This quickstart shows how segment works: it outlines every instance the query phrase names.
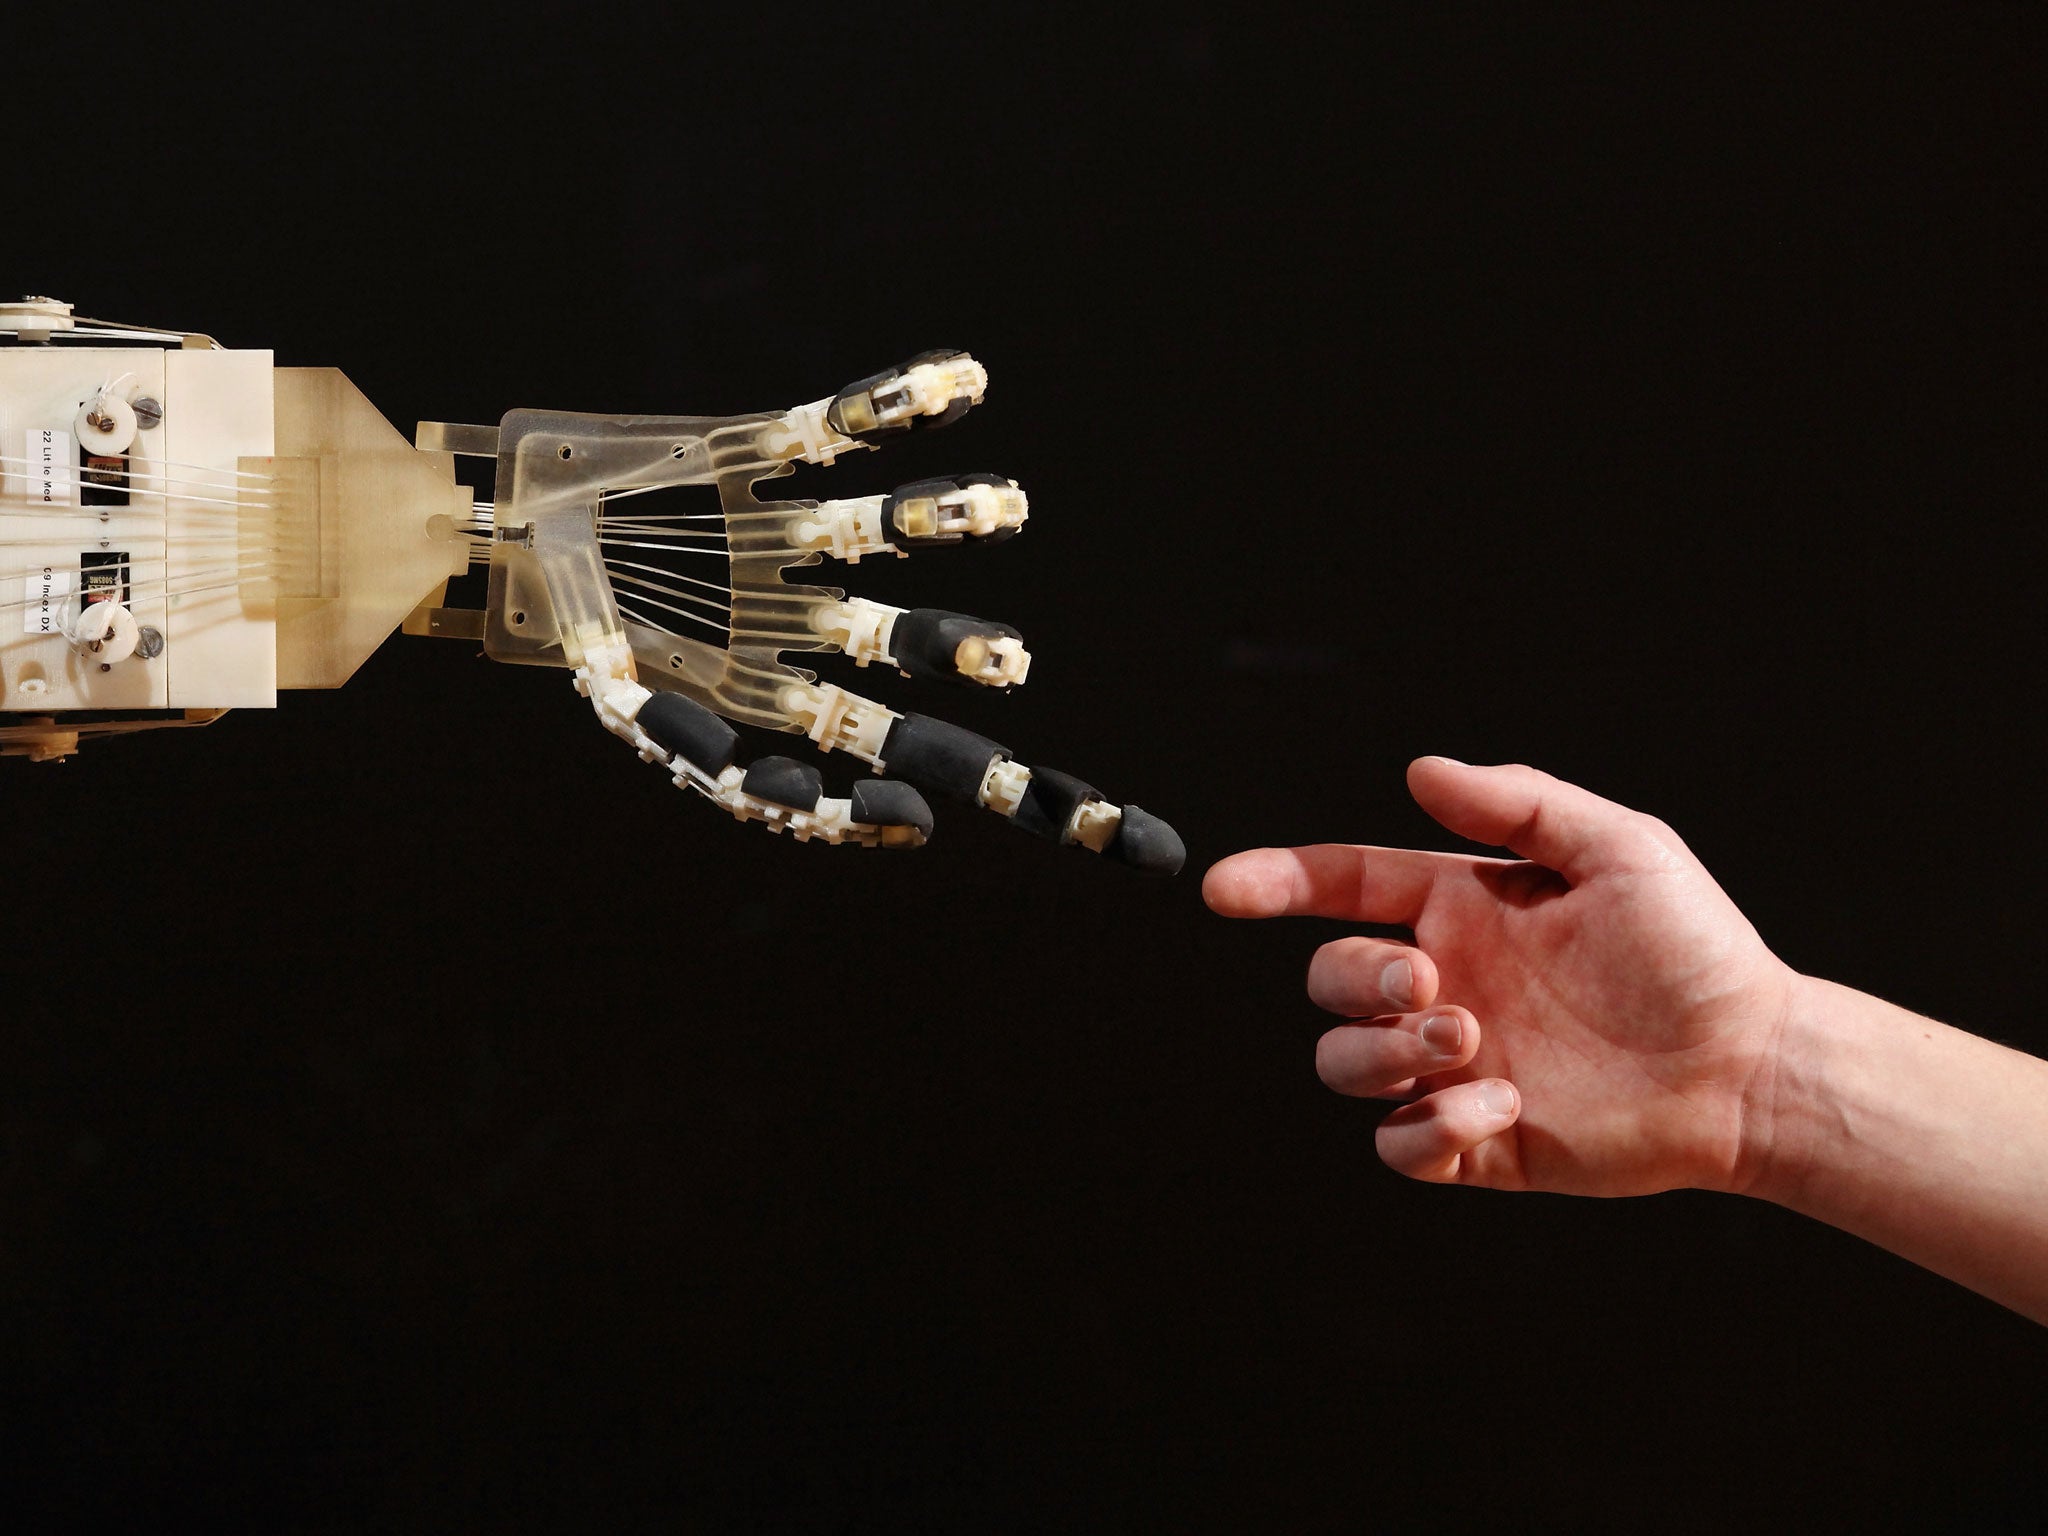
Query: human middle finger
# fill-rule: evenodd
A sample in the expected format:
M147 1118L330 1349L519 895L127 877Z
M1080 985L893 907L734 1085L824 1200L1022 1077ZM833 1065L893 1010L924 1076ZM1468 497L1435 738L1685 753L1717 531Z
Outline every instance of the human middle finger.
M1310 999L1325 1010L1354 1018L1403 1012L1427 1007L1435 1000L1439 978L1434 963L1417 948L1387 940L1356 936L1335 940L1317 950L1308 969L1307 986Z
M1316 1068L1319 1078L1331 1089L1351 1096L1368 1097L1405 1094L1416 1086L1414 1079L1454 1069L1470 1060L1479 1046L1479 1023L1466 1009L1440 1006L1423 1013L1381 1017L1338 1026L1326 1032L1316 1044Z

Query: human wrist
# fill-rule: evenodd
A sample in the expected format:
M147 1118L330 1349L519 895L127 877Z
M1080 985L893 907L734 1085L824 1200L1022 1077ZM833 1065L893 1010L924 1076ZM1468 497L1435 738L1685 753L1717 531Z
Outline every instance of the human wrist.
M1792 992L1775 1048L1759 1066L1746 1107L1746 1178L1729 1186L1855 1234L2048 1324L2048 1126L2039 1106L2048 1100L2048 1062L1833 983L1802 977Z
M1819 1159L1836 1084L1836 1063L1842 1048L1842 994L1875 1002L1834 984L1787 968L1778 1015L1770 1026L1757 1063L1744 1090L1739 1152L1729 1191L1784 1205L1796 1205Z
M1947 1103L1957 1084L1927 1081L1929 1071L1954 1044L1972 1051L1989 1043L1844 985L1795 973L1777 1035L1745 1108L1746 1179L1740 1192L1827 1219L1839 1219L1838 1207L1885 1199L1900 1151L1955 1121L1965 1105Z

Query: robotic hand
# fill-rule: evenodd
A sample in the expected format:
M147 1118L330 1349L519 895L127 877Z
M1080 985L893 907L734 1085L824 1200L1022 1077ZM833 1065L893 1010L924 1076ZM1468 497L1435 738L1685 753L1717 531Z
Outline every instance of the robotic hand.
M51 712L0 718L0 750L48 758L74 751L80 734L206 722L230 706L274 703L275 687L339 685L400 620L408 633L478 639L496 660L570 668L604 728L739 819L831 843L917 847L933 828L922 790L985 807L1052 841L1083 846L1144 873L1177 872L1185 851L1173 829L1135 805L1115 806L1078 778L1018 762L1006 747L929 715L897 712L782 661L785 652L830 652L965 686L1008 688L1024 682L1030 658L1012 627L938 609L904 610L783 579L785 568L1014 536L1029 512L1017 483L987 472L914 482L887 494L821 502L758 500L756 483L956 420L985 395L986 371L964 352L930 351L792 411L723 417L619 417L515 409L495 427L422 422L410 448L334 369L270 369L268 354L223 352L208 338L76 319L56 301L0 306L0 426L26 457L0 460L0 508L18 528L28 638L0 635L0 710ZM731 721L806 735L822 750L847 751L876 771L831 798L816 768L782 755L741 762ZM443 607L449 577L487 563L490 593L482 611ZM479 503L453 480L455 454L495 459L495 500ZM645 493L687 484L716 487L720 511L670 511ZM166 649L186 663L168 674Z
M1028 501L1014 481L983 472L905 484L888 494L822 502L758 500L755 483L911 432L952 424L985 395L986 370L966 353L934 350L789 412L722 417L613 417L516 410L495 428L422 423L421 449L495 456L498 497L464 531L487 538L492 581L483 634L487 652L501 659L568 665L605 728L739 819L833 843L915 847L930 835L933 818L920 790L987 807L1049 840L1086 847L1144 872L1174 873L1185 853L1171 827L1136 806L1116 807L1074 776L1017 762L1008 748L927 714L900 713L781 661L784 652L842 651L862 667L878 661L911 677L1006 689L1025 681L1030 659L1013 627L937 609L904 610L783 579L785 568L966 542L1001 543L1024 525ZM883 775L859 780L846 798L828 798L816 768L782 755L738 764L739 738L727 720L807 735L821 750L849 752ZM715 485L722 514L644 513L630 497L666 486ZM729 582L691 573L691 557L724 556ZM677 632L679 624L718 634L718 640Z

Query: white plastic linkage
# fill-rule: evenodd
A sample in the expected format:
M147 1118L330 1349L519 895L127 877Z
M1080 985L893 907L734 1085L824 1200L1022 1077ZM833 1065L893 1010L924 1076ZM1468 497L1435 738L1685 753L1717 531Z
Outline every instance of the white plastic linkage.
M991 765L981 786L978 798L984 806L1006 817L1014 817L1032 777L1030 768L1012 759L999 757Z
M780 420L780 429L763 437L763 447L771 455L782 459L797 458L812 464L831 465L840 453L871 446L840 434L827 424L826 415L834 400L829 398L791 409Z
M941 415L954 400L965 397L972 405L982 402L988 384L986 369L971 357L963 354L947 360L920 364L887 383L876 387L873 393L876 422L884 428L917 416Z
M872 661L895 662L890 640L896 621L906 610L857 598L834 603L822 604L812 612L811 623L823 637L838 646L864 668Z
M1028 517L1028 498L1013 480L1002 487L981 485L969 486L937 500L938 521L936 531L940 534L967 534L982 538L1006 528L1020 528Z
M785 710L823 751L845 751L873 765L880 765L882 748L892 725L901 716L878 703L850 693L832 684L792 685L784 689L781 701Z
M1019 638L971 636L961 642L955 653L955 666L965 678L981 685L1002 688L1022 684L1027 680L1031 657Z
M607 730L632 743L645 759L651 751L660 752L634 722L640 709L652 692L636 682L630 648L620 643L596 646L585 653L584 664L573 670L574 684L578 693L589 699L598 718Z
M1122 808L1104 801L1092 800L1083 803L1076 811L1069 829L1070 840L1095 852L1102 852L1113 838L1122 819Z
M875 496L822 502L811 514L790 524L790 541L795 548L829 553L833 558L856 564L866 555L891 553L904 558L909 552L888 542L883 531L881 510L885 497Z

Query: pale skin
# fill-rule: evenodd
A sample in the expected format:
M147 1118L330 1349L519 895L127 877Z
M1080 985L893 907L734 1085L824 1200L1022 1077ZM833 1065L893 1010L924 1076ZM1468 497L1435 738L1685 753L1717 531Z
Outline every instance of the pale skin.
M1393 1169L1422 1181L1615 1197L1689 1187L1760 1196L1851 1231L2033 1318L2048 1323L2048 1063L1792 969L1776 957L1679 837L1665 824L1525 766L1476 767L1433 756L1411 764L1408 785L1419 805L1450 831L1518 858L1333 844L1239 852L1208 871L1204 899L1226 917L1310 915L1408 927L1414 944L1357 935L1323 945L1308 966L1309 997L1344 1020L1318 1041L1317 1073L1338 1093L1402 1101L1377 1129L1378 1154Z

